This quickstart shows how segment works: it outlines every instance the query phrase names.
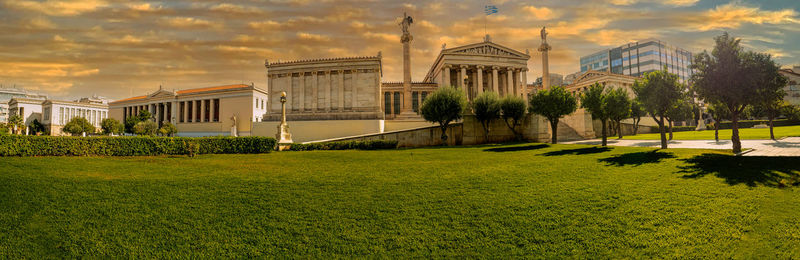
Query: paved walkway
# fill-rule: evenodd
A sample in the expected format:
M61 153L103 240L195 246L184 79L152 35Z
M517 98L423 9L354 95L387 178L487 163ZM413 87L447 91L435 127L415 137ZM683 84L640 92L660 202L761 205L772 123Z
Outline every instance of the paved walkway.
M777 140L741 140L742 148L750 148L754 150L745 153L744 156L800 156L800 137L790 137ZM732 149L732 145L730 140L721 140L717 142L713 140L672 140L667 147L672 148L716 149ZM624 139L618 140L610 137L607 142L611 146L657 147L660 147L660 140L632 140ZM562 142L566 144L578 144L601 145L601 139L592 139L589 140Z

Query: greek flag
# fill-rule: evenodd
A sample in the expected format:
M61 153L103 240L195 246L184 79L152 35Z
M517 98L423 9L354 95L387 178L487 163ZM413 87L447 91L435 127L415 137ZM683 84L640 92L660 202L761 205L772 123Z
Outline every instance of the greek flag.
M485 11L486 15L490 15L498 12L498 8L494 5L489 5L485 6Z

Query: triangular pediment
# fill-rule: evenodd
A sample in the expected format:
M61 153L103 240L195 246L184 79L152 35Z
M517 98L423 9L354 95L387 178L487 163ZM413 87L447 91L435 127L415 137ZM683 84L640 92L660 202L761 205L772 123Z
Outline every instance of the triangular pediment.
M511 57L515 58L528 59L531 57L526 54L501 45L490 42L483 42L481 43L472 44L444 50L442 54L467 54L497 56Z
M607 73L606 72L596 71L588 71L584 73L578 78L573 82L581 82L585 80L601 76L607 75Z
M167 97L174 97L175 95L173 92L161 89L158 89L160 90L154 92L147 96L150 98Z

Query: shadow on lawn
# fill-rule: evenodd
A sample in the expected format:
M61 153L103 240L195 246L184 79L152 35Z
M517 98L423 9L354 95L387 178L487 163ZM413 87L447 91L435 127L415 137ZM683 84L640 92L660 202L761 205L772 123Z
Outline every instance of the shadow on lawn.
M800 178L800 158L794 157L785 157L737 156L718 154L703 154L690 158L680 160L689 164L681 167L680 173L686 174L682 178L698 178L711 174L723 179L730 185L743 184L753 187L760 185L772 187L779 187L779 182L783 179L793 179Z
M494 152L507 152L522 151L535 150L549 147L549 145L547 144L538 144L534 145L519 146L507 147L503 147L491 148L483 150L483 151Z
M586 148L568 149L548 152L541 155L548 156L557 156L573 154L576 155L590 154L606 152L611 150L611 148L607 147L588 147Z
M651 151L645 152L637 152L622 154L615 155L611 157L600 159L598 161L606 163L607 165L620 166L630 165L639 166L643 164L650 163L657 163L664 159L675 158L676 156L671 153L655 150Z

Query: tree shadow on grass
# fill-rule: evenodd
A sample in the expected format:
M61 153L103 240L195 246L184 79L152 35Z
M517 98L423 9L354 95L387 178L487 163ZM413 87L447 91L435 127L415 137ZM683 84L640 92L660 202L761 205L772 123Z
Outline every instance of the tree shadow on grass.
M676 157L674 154L657 150L642 152L637 152L622 154L615 155L611 157L600 159L598 161L606 163L607 165L620 166L630 165L639 166L643 164L652 163L657 163L664 159L674 158Z
M596 147L579 148L575 149L568 149L548 152L541 155L548 156L557 156L573 154L573 155L577 155L592 154L605 152L611 150L611 148L607 147L598 147L594 146Z
M505 147L501 147L485 149L482 151L493 152L509 152L522 151L535 150L549 147L549 145L547 144L536 144L534 145L519 146Z
M720 178L724 179L726 183L730 185L743 184L753 187L760 185L771 187L778 187L781 180L786 179L795 179L800 178L800 158L796 157L774 157L752 156L736 156L720 154L703 154L690 158L680 160L689 164L681 167L680 173L686 174L682 178L699 178L711 174Z

